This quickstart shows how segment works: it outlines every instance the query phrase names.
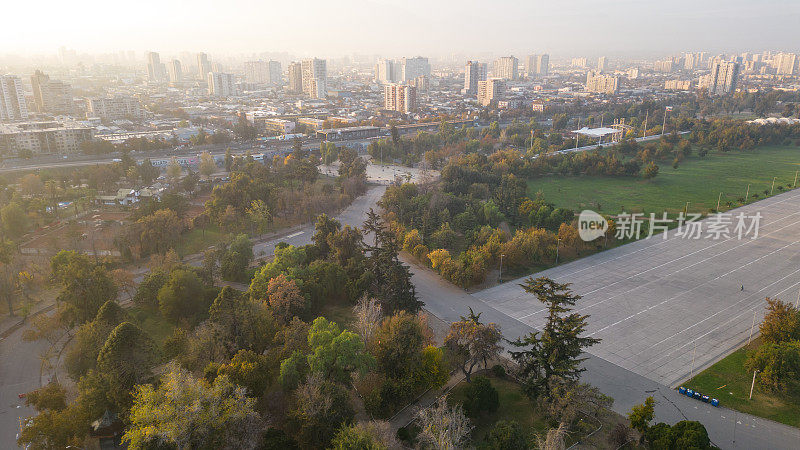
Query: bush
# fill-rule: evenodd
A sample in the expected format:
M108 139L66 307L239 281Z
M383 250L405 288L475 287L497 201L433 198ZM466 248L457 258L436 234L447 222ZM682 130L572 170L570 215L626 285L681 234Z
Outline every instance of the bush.
M471 417L475 417L484 412L493 412L497 410L499 406L499 395L497 391L491 384L489 379L483 376L479 376L474 378L472 382L468 384L466 391L466 399L464 403L464 409L467 416Z
M500 378L504 378L506 375L506 371L505 369L502 365L498 364L493 366L491 370L495 377Z
M609 435L608 440L611 445L615 448L619 448L629 442L631 438L631 431L629 427L622 423L618 423Z
M524 450L532 447L528 444L528 440L520 424L515 421L507 422L502 420L497 422L491 430L487 434L485 438L485 442L481 444L478 448L489 450L494 450L498 449L507 450Z

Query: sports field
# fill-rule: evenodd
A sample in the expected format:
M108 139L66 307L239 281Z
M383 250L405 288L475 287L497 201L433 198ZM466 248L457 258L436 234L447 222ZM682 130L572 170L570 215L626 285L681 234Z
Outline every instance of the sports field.
M681 212L688 201L691 212L708 213L710 208L716 208L718 197L722 192L721 210L730 209L725 204L729 201L738 206L737 199L744 198L750 183L750 195L748 202L764 197L764 191L771 189L773 177L776 177L774 194L780 193L779 185L785 189L794 185L795 175L800 168L800 146L772 146L746 152L709 153L705 158L693 156L684 160L677 170L667 163L660 164L659 174L652 180L628 177L578 176L550 176L528 180L528 193L531 197L541 190L547 201L557 206L576 210L591 209L606 214L614 214L622 212Z

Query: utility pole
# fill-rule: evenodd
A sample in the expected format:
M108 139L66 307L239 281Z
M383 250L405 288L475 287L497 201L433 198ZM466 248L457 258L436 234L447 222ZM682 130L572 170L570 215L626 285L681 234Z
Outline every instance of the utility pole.
M750 345L754 327L756 316L756 310L754 310L753 313L753 318L750 332L748 340L748 346Z
M749 400L752 400L753 391L754 389L754 385L756 377L756 375L758 372L757 368L754 372L749 396Z
M502 282L502 265L504 254L501 254L500 257L500 261L499 278L499 282Z
M747 191L745 199L745 203L746 203L749 197L749 194L750 184L748 184L747 189Z
M665 135L665 132L667 113L669 111L669 107L665 107L664 116L662 127L662 136Z
M777 177L773 177L772 186L770 191L770 195L772 195L774 190L775 181Z
M800 171L796 171L795 179L794 182L793 186L796 187L797 185L798 172L800 172Z
M722 192L720 192L718 199L716 211L719 212L721 198Z
M685 210L684 214L685 216L688 215L688 208L690 203L691 202L687 201L685 206Z
M800 308L800 289L798 292L798 297L796 301L796 306L795 304L796 310L799 306Z
M692 359L691 369L690 374L690 378L693 378L693 371L695 362L696 348L696 338L694 342L694 347Z

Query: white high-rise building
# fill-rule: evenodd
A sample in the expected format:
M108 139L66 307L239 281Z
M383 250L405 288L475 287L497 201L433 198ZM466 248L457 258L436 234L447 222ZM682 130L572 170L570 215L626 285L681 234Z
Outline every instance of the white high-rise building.
M598 58L597 65L597 71L600 72L605 72L607 69L607 60L605 56L602 56Z
M312 59L306 59L302 61L302 86L304 94L313 99L323 99L327 97L327 71L326 60L314 58Z
M419 56L411 58L403 58L401 65L401 80L404 82L409 82L414 80L421 76L430 76L431 72L431 67L428 58Z
M41 113L64 114L69 114L73 112L74 107L71 85L57 80L53 80L47 75L38 70L31 77L31 82L36 110Z
M207 79L207 74L212 71L211 64L206 53L197 53L197 60L198 72L199 78L203 80Z
M375 81L382 84L396 83L396 82L400 81L402 69L400 63L394 60L386 59L380 59L376 65L375 70Z
M415 86L395 84L384 86L384 109L401 112L406 114L415 110L417 106L417 90Z
M711 73L708 79L707 85L710 94L721 95L735 92L739 73L739 64L735 62L718 60L714 62Z
M137 99L130 97L117 96L113 97L86 98L87 118L91 118L98 117L104 120L135 119L140 119L145 117L144 111L141 107L140 103Z
M505 92L505 80L498 78L490 79L478 82L478 102L483 106L488 106L494 100L500 100Z
M168 66L168 71L169 79L170 83L181 83L183 76L182 70L182 66L180 61L176 59L173 59Z
M487 64L474 61L468 61L465 67L465 79L464 88L462 92L466 95L472 96L476 96L478 92L478 82L487 80Z
M591 71L587 73L586 91L595 93L614 94L618 91L619 85L619 78L612 75L605 75Z
M236 95L235 75L229 73L213 72L209 72L208 77L208 90L210 95L218 97L227 97Z
M0 77L0 121L9 121L26 120L29 116L27 105L25 100L22 82L19 77L12 75L4 75Z
M778 75L793 75L797 73L797 63L798 59L796 54L792 53L782 53L775 56L775 62L774 64Z
M147 66L148 80L155 82L164 81L167 79L166 68L164 64L160 62L160 55L156 52L147 52Z
M291 62L288 67L288 91L292 93L298 94L303 92L303 83L302 68L302 64L298 62Z
M260 61L251 61L245 62L245 77L246 81L253 83L268 84L280 84L281 80L281 69L280 62L276 61Z
M507 56L495 60L493 68L493 76L507 80L518 80L518 74L519 62L517 58L513 56Z

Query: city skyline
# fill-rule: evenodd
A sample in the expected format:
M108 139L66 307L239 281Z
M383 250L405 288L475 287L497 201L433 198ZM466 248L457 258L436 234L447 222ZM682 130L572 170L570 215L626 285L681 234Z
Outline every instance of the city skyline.
M22 21L4 24L0 37L0 54L52 53L62 45L84 52L97 53L122 50L171 52L201 50L217 53L239 53L272 51L331 57L353 53L380 54L391 56L422 54L437 56L464 53L524 54L538 52L584 54L591 56L673 52L698 47L721 52L737 49L752 51L783 45L785 51L800 51L794 25L800 21L800 3L790 0L768 0L759 2L708 0L700 6L687 0L679 0L668 4L653 1L613 0L600 3L587 0L574 0L556 5L538 1L521 4L503 1L501 7L487 9L483 3L475 1L455 2L448 0L432 3L416 1L400 2L384 0L346 0L332 4L306 0L285 4L263 4L242 0L234 0L223 11L204 0L190 7L174 1L160 2L145 0L134 8L90 0L82 2L82 15L73 14L75 5L48 1L37 17L39 28L32 34ZM8 4L9 16L22 16L30 12L23 3Z

